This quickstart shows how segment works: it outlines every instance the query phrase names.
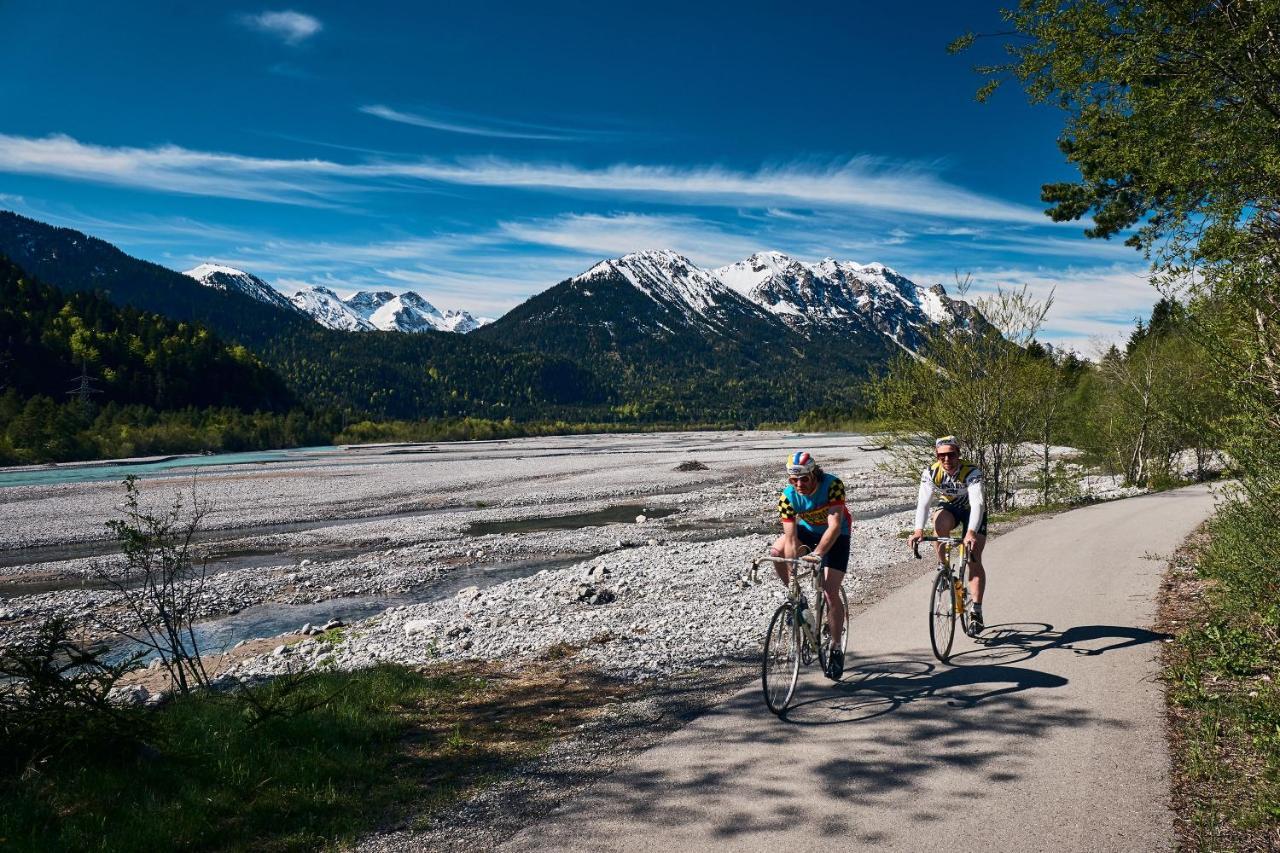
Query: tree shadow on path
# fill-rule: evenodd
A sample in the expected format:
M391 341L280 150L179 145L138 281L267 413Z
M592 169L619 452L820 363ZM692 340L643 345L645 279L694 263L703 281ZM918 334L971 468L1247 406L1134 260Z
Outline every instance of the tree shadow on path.
M993 625L984 635L982 644L954 655L949 666L937 662L926 648L878 658L851 655L845 679L833 684L808 666L797 689L797 701L782 719L767 712L757 683L671 735L660 746L561 807L556 818L513 840L512 849L621 850L648 851L667 844L731 850L808 838L855 845L908 848L919 833L943 827L954 809L991 809L1040 775L1046 746L1066 730L1129 730L1130 722L1094 713L1061 675L1017 664L1054 651L1090 657L1163 639L1159 633L1121 626L1085 625L1059 631L1047 623Z
M1034 764L1046 738L1069 727L1122 728L1125 722L1101 718L1072 700L1063 677L1023 667L995 664L949 667L936 663L923 648L901 656L853 660L847 679L833 685L810 668L798 687L799 703L781 720L766 711L758 687L746 690L668 738L662 745L563 807L556 820L523 837L515 849L642 850L669 843L704 849L754 847L766 839L809 838L872 845L899 843L924 827L944 823L950 810L1001 795L1000 787L1019 785L1026 768Z

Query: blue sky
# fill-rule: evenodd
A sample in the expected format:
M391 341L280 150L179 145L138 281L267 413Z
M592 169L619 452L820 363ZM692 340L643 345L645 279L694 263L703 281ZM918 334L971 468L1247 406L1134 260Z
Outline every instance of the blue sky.
M1025 283L1041 296L1057 288L1045 338L1091 354L1098 339L1121 339L1156 299L1140 255L1118 243L1086 240L1080 224L1053 224L1041 213L1040 184L1074 177L1054 144L1062 118L1053 108L1031 108L1015 87L977 105L972 64L997 54L996 40L963 57L947 56L944 46L960 32L1001 30L996 4L817 2L786 12L782 3L422 3L312 3L278 6L155 3L13 2L0 4L0 207L106 238L132 254L181 270L209 260L248 269L289 293L302 284L419 291L436 305L493 316L599 260L646 248L676 248L704 267L730 263L758 250L886 264L919 282L949 285L969 273L975 294Z

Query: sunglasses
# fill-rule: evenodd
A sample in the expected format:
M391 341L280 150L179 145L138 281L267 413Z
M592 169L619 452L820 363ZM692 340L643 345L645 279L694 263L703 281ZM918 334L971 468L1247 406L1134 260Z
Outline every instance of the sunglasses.
M938 459L953 458L958 457L960 451L951 451L949 452L939 452L936 454Z
M798 477L794 476L789 476L788 481L793 484L796 484L814 479L812 474L805 474Z

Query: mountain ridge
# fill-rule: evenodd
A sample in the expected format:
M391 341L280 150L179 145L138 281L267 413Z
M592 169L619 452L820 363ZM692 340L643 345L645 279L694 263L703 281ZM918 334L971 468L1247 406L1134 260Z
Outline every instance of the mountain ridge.
M417 333L429 330L464 334L491 322L491 318L477 317L464 310L450 309L442 312L416 291L407 290L399 294L389 291L359 291L344 299L333 290L321 285L306 285L288 297L256 275L231 266L206 262L182 273L204 285L217 290L240 293L265 304L299 312L325 328L343 331L391 331Z

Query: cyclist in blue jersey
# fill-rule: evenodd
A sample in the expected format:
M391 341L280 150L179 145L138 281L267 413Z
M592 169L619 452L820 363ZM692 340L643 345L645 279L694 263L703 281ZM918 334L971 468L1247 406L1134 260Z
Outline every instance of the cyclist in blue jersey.
M831 649L826 676L837 681L843 674L842 636L845 623L844 607L839 592L848 564L850 548L851 516L845 505L845 486L837 476L823 472L809 452L797 451L788 457L786 465L788 484L779 495L778 506L783 532L769 550L773 556L795 559L808 552L821 558L824 569L822 582L831 641ZM784 583L789 582L789 565L775 562L775 570Z
M986 586L986 576L982 555L986 540L987 524L982 471L976 466L960 460L960 441L954 435L939 437L935 442L936 460L922 471L918 499L915 526L907 544L911 547L921 540L931 497L938 497L937 510L932 521L936 536L947 537L958 524L962 527L964 545L968 552L969 586L973 608L970 617L971 630L975 635L984 629L982 602ZM939 561L942 562L942 543L935 543Z

